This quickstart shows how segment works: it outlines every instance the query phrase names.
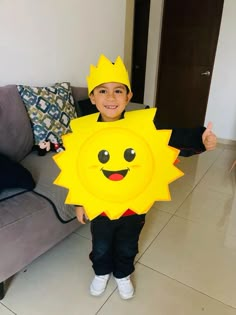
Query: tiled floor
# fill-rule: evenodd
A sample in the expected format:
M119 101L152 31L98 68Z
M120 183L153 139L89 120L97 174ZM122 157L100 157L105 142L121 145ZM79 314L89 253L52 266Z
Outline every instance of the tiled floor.
M93 273L88 256L91 245L88 223L58 245L35 261L25 270L16 275L9 284L7 295L0 303L0 315L96 315L135 315L231 315L236 314L236 169L230 173L229 168L236 156L236 148L227 146L219 145L216 150L189 158L182 158L179 167L185 172L185 176L170 185L172 202L157 202L147 216L147 222L140 239L140 252L137 257L136 268L133 278L136 289L136 295L132 300L126 301L120 299L113 279L110 280L106 291L103 296L96 298L90 296L88 289Z

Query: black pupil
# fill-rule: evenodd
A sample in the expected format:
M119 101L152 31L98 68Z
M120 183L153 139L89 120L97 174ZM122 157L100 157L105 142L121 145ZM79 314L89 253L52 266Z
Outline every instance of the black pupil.
M105 163L107 163L110 158L109 152L106 150L101 150L98 154L98 158L100 162L104 164Z
M129 162L133 161L136 155L135 150L131 148L129 148L125 150L124 155L125 160Z

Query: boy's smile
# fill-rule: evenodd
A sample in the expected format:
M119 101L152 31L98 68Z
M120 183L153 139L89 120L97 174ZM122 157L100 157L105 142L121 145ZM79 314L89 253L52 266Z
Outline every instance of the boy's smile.
M101 114L102 120L106 122L115 121L120 119L122 113L125 109L126 106L129 102L132 96L132 92L128 91L125 85L118 83L112 82L108 82L110 83L105 83L100 85L96 87L90 95L90 100L97 108Z

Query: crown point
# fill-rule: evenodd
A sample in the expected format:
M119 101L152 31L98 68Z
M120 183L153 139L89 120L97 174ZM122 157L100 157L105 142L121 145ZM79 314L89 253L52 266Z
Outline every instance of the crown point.
M131 91L128 73L122 60L120 56L117 57L115 63L113 64L105 55L101 54L98 61L97 66L91 65L90 68L90 73L88 77L87 75L88 91L88 95L92 92L95 87L103 83L114 82L122 83L123 84L127 86L130 91Z

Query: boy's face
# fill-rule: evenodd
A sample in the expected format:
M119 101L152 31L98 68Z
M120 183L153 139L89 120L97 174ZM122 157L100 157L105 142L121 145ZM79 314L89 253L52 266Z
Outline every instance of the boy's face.
M132 96L132 92L127 92L127 89L125 85L118 83L111 82L109 83L105 83L100 85L96 87L90 95L90 99L92 104L96 105L97 108L101 114L102 120L106 122L110 122L115 121L120 119L122 113L129 102Z

